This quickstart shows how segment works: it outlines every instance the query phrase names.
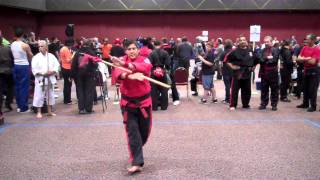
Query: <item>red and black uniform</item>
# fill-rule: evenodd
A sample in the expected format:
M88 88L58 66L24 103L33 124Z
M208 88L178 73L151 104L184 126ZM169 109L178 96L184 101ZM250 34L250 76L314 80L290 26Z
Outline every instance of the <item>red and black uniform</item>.
M126 78L121 80L121 74L125 72L120 69L116 68L114 72L116 79L120 80L120 87L121 97L120 104L122 112L123 117L128 141L128 146L130 154L130 161L133 166L143 166L144 163L142 147L146 142L149 136L151 130L152 122L152 102L150 94L151 88L149 81L145 80L144 81L132 80ZM126 64L131 63L135 68L132 73L140 72L149 77L152 66L148 58L143 57L139 56L135 59L129 59L128 56L124 56L124 60Z
M267 47L262 50L260 60L260 68L259 75L261 78L261 107L265 107L268 105L269 99L269 87L271 90L271 106L275 108L276 108L278 103L279 97L279 85L278 64L279 54L280 52L278 48L268 47Z
M314 47L306 46L301 50L300 55L302 57L307 57L316 58L317 62L315 64L311 64L306 61L304 61L304 65L303 84L304 84L303 91L304 94L303 99L303 104L304 108L308 108L310 104L311 105L311 109L315 110L316 109L317 91L319 83L318 78L318 71L317 66L319 62L320 49L315 46Z
M151 72L151 76L152 78L164 83L167 83L167 77L165 73L170 72L170 65L171 61L169 55L165 50L161 49L155 48L152 52L149 57L151 63L153 67ZM156 111L157 109L160 104L161 110L166 110L168 106L168 89L155 84L151 84L151 88L152 104L153 110ZM158 70L163 73L158 74L154 72L158 71Z
M250 108L249 104L251 97L251 75L253 68L255 64L255 57L252 51L253 50L251 50L247 48L243 49L242 48L238 48L233 51L227 56L226 61L234 65L240 66L240 70L233 70L233 75L231 85L230 107L234 107L235 108L237 107L238 97L239 90L241 89L241 96L242 104L243 108Z
M86 54L91 56L95 56L95 52L94 51L91 47L84 46L79 49L79 50L75 55L73 58L71 66L71 77L75 80L77 97L78 99L78 106L79 112L80 114L91 113L93 112L93 105L95 90L95 81L94 79L97 67L97 64L92 61L87 59L87 63L83 63L88 65L81 66L81 63L85 62L85 59L83 54Z

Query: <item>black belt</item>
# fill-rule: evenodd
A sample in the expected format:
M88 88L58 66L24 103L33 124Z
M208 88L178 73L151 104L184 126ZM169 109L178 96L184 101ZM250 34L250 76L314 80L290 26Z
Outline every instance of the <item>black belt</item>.
M141 112L144 117L144 118L148 118L149 116L145 108L141 107L140 101L141 102L146 99L150 97L150 93L147 94L143 96L137 97L130 97L123 95L121 95L121 99L122 98L130 103L137 105L140 109ZM128 110L128 106L127 105L124 108L126 112Z
M140 104L140 102L150 97L150 93L147 94L143 96L137 97L130 97L123 95L121 95L121 99L122 98L130 103L132 103L138 105Z

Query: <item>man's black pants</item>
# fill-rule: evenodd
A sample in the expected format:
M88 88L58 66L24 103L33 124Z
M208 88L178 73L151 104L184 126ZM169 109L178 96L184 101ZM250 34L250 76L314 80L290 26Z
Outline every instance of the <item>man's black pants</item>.
M261 106L267 106L269 101L269 87L271 90L271 106L273 107L277 107L278 102L279 98L279 79L278 74L276 74L269 78L261 78Z
M311 105L312 108L316 108L317 104L316 105L317 98L317 94L319 83L318 77L318 73L316 69L311 69L313 70L308 70L305 72L303 80L304 86L303 92L304 92L303 100L303 104L307 106Z
M124 121L128 144L130 156L130 161L133 166L143 166L144 164L143 152L142 148L145 143L146 143L150 133L152 125L152 120L151 107L144 108L146 112L147 117L145 117L139 108L121 107L123 117Z
M0 114L2 114L2 110L3 98L4 92L6 92L6 100L5 105L8 106L12 103L13 99L14 85L13 78L12 74L1 74L0 72Z
M251 98L251 78L247 79L238 79L235 77L233 77L232 80L231 86L231 90L230 95L231 93L230 102L230 107L237 107L239 90L241 89L241 94L242 106L246 108L247 107L249 107L249 103Z
M94 98L95 84L94 77L90 76L83 76L77 78L76 88L77 88L78 103L78 107L79 111L84 110L85 110L88 112L92 112L93 102Z
M63 93L64 97L63 98L63 102L66 104L71 102L71 89L72 85L71 76L71 70L62 68L62 74L64 81Z
M291 79L291 72L285 69L281 69L280 72L281 77L280 92L280 99L286 99L288 95L288 91L290 87Z
M151 88L152 106L153 110L157 110L158 108L159 102L160 104L161 110L166 110L168 106L168 89L160 86L158 85L153 84L152 83Z

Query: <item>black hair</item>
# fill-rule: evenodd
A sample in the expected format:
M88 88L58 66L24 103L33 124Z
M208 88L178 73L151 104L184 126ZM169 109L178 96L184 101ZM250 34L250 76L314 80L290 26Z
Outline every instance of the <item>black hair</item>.
M285 39L284 41L283 39L282 46L289 46L291 44L291 40L287 39Z
M157 39L154 43L155 46L160 46L161 44L162 43L158 40Z
M23 36L24 32L25 31L21 28L19 27L15 29L14 34L16 37L21 38Z
M72 39L69 39L65 40L65 45L68 46L73 46L74 44L74 40Z
M168 43L168 42L167 38L163 37L162 39L162 43Z
M124 48L128 48L131 44L134 44L138 49L139 47L139 46L137 42L133 40L128 40L126 41L125 41L124 45L123 43Z
M309 34L307 35L311 40L316 41L317 36L314 34Z
M146 38L142 38L141 40L140 38L140 44L141 42L143 46L147 46L149 43L149 42Z
M233 45L233 43L231 39L227 39L226 38L225 43L224 45L225 49L231 49Z
M183 36L182 38L182 42L187 42L188 40L186 36Z

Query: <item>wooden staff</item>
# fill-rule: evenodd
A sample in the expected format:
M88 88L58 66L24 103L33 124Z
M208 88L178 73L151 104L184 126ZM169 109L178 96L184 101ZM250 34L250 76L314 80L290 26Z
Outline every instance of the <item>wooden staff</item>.
M159 81L143 75L143 78L148 80L149 81L153 83L169 89L170 87L171 89L171 86L162 82ZM104 61L101 61L104 63L110 66L121 69L122 70L129 73L132 73L132 71L128 69L121 66L118 66L112 63Z

